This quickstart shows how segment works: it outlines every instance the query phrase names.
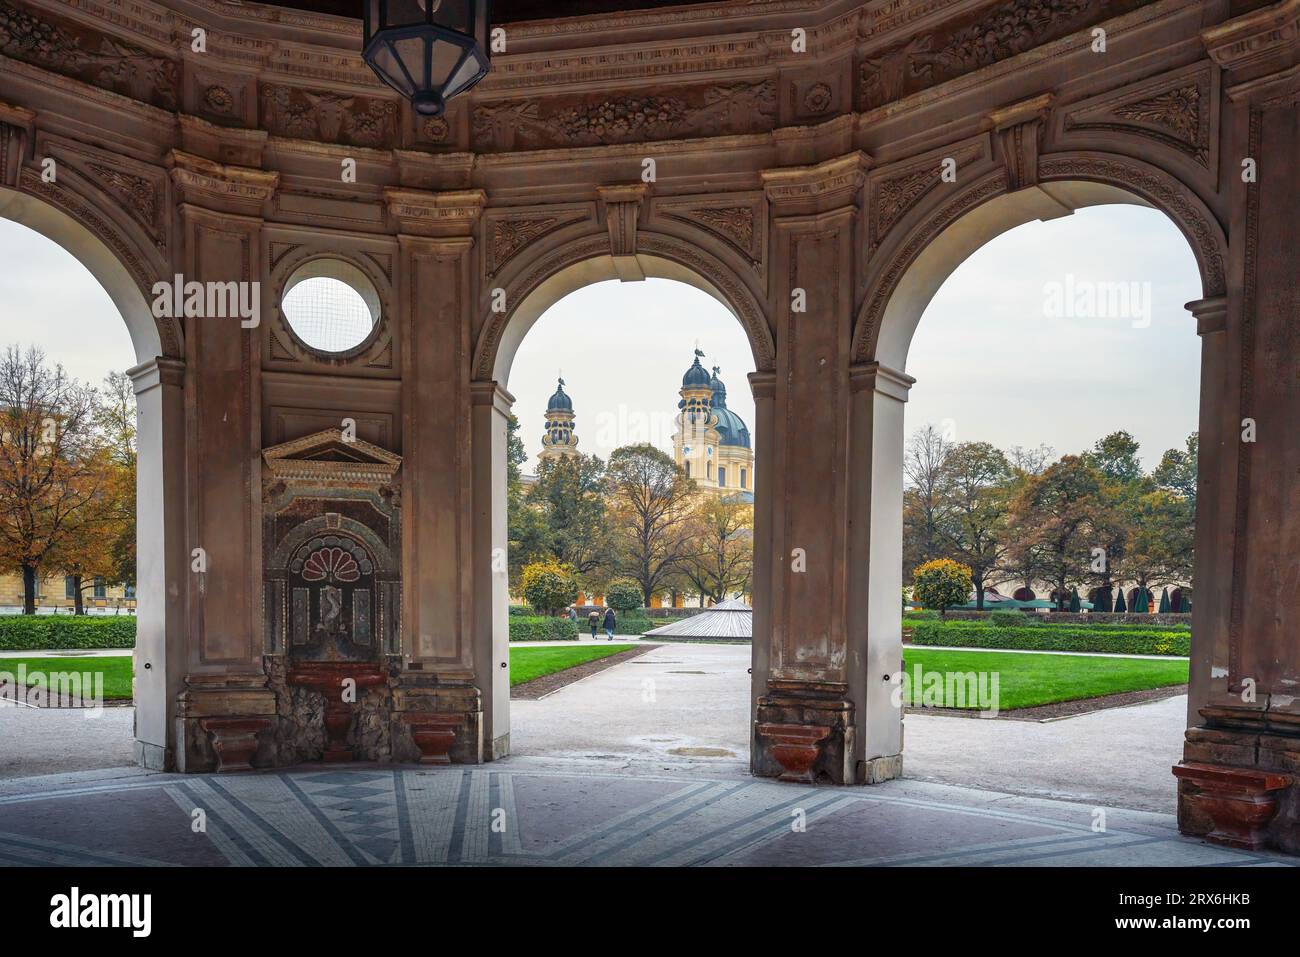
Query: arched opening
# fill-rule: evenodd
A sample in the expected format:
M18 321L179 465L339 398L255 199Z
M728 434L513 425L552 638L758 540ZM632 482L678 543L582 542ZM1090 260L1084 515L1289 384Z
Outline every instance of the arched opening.
M5 635L0 641L0 665L13 707L0 709L0 718L14 725L4 731L8 774L44 773L129 764L144 758L161 767L167 744L167 657L163 639L161 556L162 429L158 391L152 384L163 345L144 293L118 257L85 226L39 199L0 189L0 244L9 267L0 278L0 342L4 347L5 442L26 430L24 418L38 406L49 410L48 474L58 477L47 485L29 484L21 494L7 481L7 495L24 495L38 519L6 522L2 595ZM23 457L5 454L6 467L21 467ZM22 574L29 561L37 573Z
M956 716L982 710L954 704L950 696L908 698L905 773L939 781L1171 813L1176 799L1168 768L1179 760L1185 725L1188 661L1195 659L1190 616L1159 617L1162 587L1173 593L1190 582L1195 506L1195 446L1204 403L1198 403L1200 350L1192 333L1207 299L1221 295L1221 231L1208 215L1189 243L1189 209L1203 211L1190 196L1174 216L1149 197L1111 183L1051 182L984 202L951 222L931 221L932 237L903 268L877 315L866 356L913 376L906 432L930 453L939 492L958 512L946 544L930 555L912 541L882 563L900 568L906 586L918 561L945 557L975 569L969 603L954 600L953 621L911 621L914 645L904 648L908 679L974 674L992 692L997 720L970 722ZM1082 531L1050 562L1051 536L1063 526L1046 495L1075 479L1096 483L1076 507ZM1162 522L1177 524L1180 553L1154 574L1159 543L1149 533ZM989 508L995 486L1004 496L998 544L990 548ZM909 472L904 514L924 498ZM1116 312L1114 293L1133 293ZM1146 605L1132 610L1144 582Z
M492 661L511 660L511 675L539 645L521 642L501 647L510 637L539 634L521 580L525 568L554 559L576 572L575 599L554 610L579 640L545 646L598 652L600 645L631 644L628 660L536 701L530 688L519 685L511 707L508 686L494 688L493 739L509 726L511 754L605 757L689 767L747 766L752 703L750 671L754 664L749 625L761 541L755 531L755 497L763 494L764 478L756 412L746 380L755 367L770 363L770 339L754 339L755 318L767 328L752 301L736 305L713 282L667 258L638 256L647 281L621 284L610 257L580 260L559 270L525 295L500 332L486 331L480 342L499 336L496 354L477 356L512 400L510 480L493 475L494 510L508 513L511 583L493 596L494 610L509 608L507 628L495 628ZM641 639L645 631L691 625L717 603L740 604L726 624L745 623L733 633L694 632ZM654 473L656 483L670 472L688 493L671 506L662 482L654 494L672 521L649 520L642 508L640 477ZM662 524L649 533L663 544L641 549L630 531ZM613 608L615 634L607 636L605 612Z

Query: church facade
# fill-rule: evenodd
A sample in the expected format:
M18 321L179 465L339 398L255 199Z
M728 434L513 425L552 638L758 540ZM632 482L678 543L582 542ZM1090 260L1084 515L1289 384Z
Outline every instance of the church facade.
M674 460L700 490L721 495L737 495L749 502L753 501L754 479L754 456L749 428L740 416L726 406L727 389L719 376L720 368L715 366L709 371L700 363L705 354L696 348L694 361L682 377L675 428L672 438ZM539 461L555 460L579 455L575 412L572 397L565 391L563 378L558 378L556 390L548 400ZM529 484L536 478L525 475L525 482Z

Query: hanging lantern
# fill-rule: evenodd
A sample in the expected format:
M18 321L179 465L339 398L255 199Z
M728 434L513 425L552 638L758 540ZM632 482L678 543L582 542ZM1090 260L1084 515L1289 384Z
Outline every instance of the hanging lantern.
M408 99L417 113L430 116L442 114L446 101L474 86L488 72L488 0L365 0L363 59L385 83Z

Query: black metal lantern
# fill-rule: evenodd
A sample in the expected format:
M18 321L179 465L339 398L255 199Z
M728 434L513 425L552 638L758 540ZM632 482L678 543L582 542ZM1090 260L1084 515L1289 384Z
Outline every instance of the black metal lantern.
M473 87L489 70L489 0L365 0L365 44L362 56L382 81L410 100L415 110L422 115L437 115L443 112L447 100Z

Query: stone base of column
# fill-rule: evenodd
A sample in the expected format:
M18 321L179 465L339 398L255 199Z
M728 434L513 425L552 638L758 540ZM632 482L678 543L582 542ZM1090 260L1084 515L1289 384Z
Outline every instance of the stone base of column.
M1300 728L1295 715L1258 709L1215 706L1201 709L1207 725L1186 731L1183 761L1172 769L1178 780L1178 820L1180 832L1230 846L1252 849L1272 849L1300 855Z
M490 752L487 759L490 761L502 759L510 755L510 735L509 733L497 737L492 740Z
M234 771L269 765L273 762L258 754L268 747L265 732L273 728L276 717L275 695L267 688L264 674L211 675L201 674L186 676L186 687L178 699L177 738L180 744L175 768L182 772Z
M174 762L167 748L137 739L134 743L134 754L136 765L149 770L164 771L174 770Z
M440 682L437 676L405 672L393 693L394 725L393 730L394 760L436 764L476 764L484 762L483 721L480 692L472 685Z
M852 754L854 739L854 705L846 697L847 687L841 684L770 679L767 694L759 698L752 745L751 767L754 774L793 782L847 784L855 783Z
M856 782L859 784L878 784L888 780L901 778L903 770L903 754L897 754L880 756L858 762Z

